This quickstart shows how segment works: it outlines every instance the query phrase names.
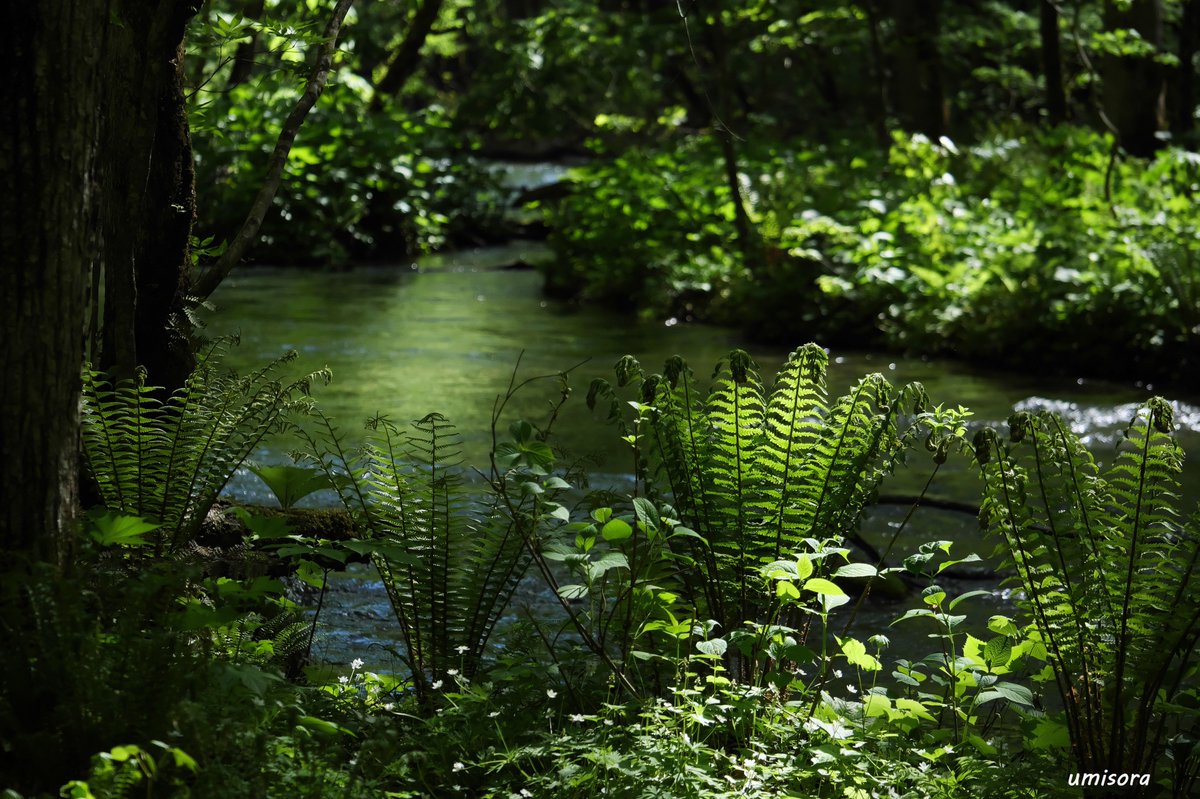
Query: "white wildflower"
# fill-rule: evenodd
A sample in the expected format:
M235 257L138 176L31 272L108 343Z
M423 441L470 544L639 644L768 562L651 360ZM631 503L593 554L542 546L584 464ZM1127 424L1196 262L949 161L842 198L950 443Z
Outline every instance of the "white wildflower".
M470 651L470 646L463 645L456 648L456 650L460 655L465 654Z
M452 770L455 772L463 771L466 767L465 764L460 761L456 761L452 766Z
M558 694L556 690L552 689L546 689L546 696L550 699L555 699Z
M447 675L453 677L458 675L459 674L459 670L455 669L451 669L447 670Z
M528 790L529 789L522 788L519 793L520 796L527 799L533 797L533 793Z
M432 690L440 690L443 685L443 681L439 679L439 680L434 681L431 685Z
M362 668L364 664L363 660L359 658L355 658L351 663L351 668L356 671Z
M581 714L573 714L569 717L572 722L581 723L586 722L587 718Z
M852 694L857 694L858 690L856 686L852 684L847 684L846 689Z
M501 712L497 711L493 711L488 714L489 719L490 718L495 718L499 716Z
M344 675L339 677L339 682L344 685L348 684L349 682L349 677L348 677Z

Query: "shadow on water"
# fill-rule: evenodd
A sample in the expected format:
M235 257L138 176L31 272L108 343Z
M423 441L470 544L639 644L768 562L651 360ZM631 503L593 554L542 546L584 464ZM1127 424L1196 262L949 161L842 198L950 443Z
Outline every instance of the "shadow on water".
M574 393L556 424L559 446L572 457L588 460L596 484L627 483L631 465L613 430L587 410L583 397L593 377L612 378L612 365L624 354L634 354L649 372L658 371L668 357L681 353L703 381L719 359L737 346L751 351L768 379L786 358L787 351L747 344L734 330L639 319L623 308L596 304L573 305L543 298L537 272L501 268L547 257L542 244L518 244L429 258L417 263L336 273L260 268L233 275L212 298L219 311L208 320L208 335L240 332L242 343L228 357L229 365L243 372L294 348L301 353L297 368L306 371L329 365L335 382L316 393L320 406L353 441L367 418L382 413L399 423L437 410L458 426L467 464L486 464L491 410L520 357L522 376L552 374L579 365L570 375ZM1150 396L1149 390L1094 381L1045 380L992 372L953 362L836 351L830 354L830 393L842 393L867 372L880 372L894 384L922 381L933 402L972 408L974 425L1002 424L1013 411L1047 408L1061 413L1102 462L1108 462L1137 405ZM360 656L382 669L389 664L380 646L391 646L394 626L384 595L369 574L351 573L335 586L323 656L338 664ZM896 546L901 556L933 537L955 540L955 555L992 550L968 514L920 512ZM949 469L932 487L930 494L973 504L979 495L975 475ZM510 418L543 419L555 386L548 382L517 395ZM1196 403L1176 402L1184 449L1200 453L1200 408ZM881 507L864 529L873 540L885 540L903 513ZM270 502L254 477L242 473L229 492L242 500ZM879 629L902 610L900 605L876 605L859 627ZM274 439L254 456L261 461L283 462L294 443ZM1197 463L1185 467L1183 494L1190 505L1200 496ZM1006 592L996 588L993 602L981 602L971 613L1012 612ZM918 491L924 476L899 474L886 490L900 493ZM540 587L530 584L517 603L546 603Z

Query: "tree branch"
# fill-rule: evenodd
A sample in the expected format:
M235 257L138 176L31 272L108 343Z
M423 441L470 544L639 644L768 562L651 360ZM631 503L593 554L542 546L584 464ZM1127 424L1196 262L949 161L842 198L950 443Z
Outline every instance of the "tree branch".
M261 226L280 185L288 157L298 132L305 118L323 92L326 84L341 27L353 0L338 0L324 32L322 45L303 93L287 118L269 160L266 177L242 226L218 261L197 280L191 292L192 296L200 301L208 298L245 255L255 241Z

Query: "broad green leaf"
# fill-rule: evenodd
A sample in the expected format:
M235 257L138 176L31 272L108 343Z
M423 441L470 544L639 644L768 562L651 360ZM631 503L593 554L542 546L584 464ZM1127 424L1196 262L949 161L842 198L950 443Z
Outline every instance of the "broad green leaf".
M824 596L846 596L844 591L834 583L824 578L813 578L804 583L804 589Z
M601 530L601 535L606 541L613 542L624 540L628 538L632 535L632 528L628 523L618 518L613 518L608 521Z

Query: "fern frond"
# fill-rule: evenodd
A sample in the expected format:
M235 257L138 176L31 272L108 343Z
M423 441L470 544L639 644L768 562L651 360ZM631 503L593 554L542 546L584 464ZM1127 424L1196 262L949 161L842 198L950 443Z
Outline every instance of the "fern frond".
M1047 648L1066 710L1075 756L1082 770L1102 767L1150 771L1162 749L1168 716L1162 705L1187 688L1187 675L1200 631L1200 533L1194 519L1183 524L1175 511L1182 454L1172 435L1171 407L1156 397L1140 409L1131 424L1121 453L1102 475L1091 456L1059 418L1049 413L1019 414L1009 421L1015 447L1011 452L991 434L979 449L985 481L985 515L993 530L1003 536L1025 592L1025 603Z
M201 355L199 364L184 386L163 401L158 398L161 390L146 385L145 370L139 370L135 379L112 386L104 376L86 368L82 404L82 443L86 462L107 508L159 522L155 550L157 556L177 552L194 538L206 514L234 472L268 433L286 423L292 415L308 410L307 394L313 380L330 378L325 370L286 384L270 377L296 355L291 352L245 378L219 373L219 362L230 340L220 339Z

